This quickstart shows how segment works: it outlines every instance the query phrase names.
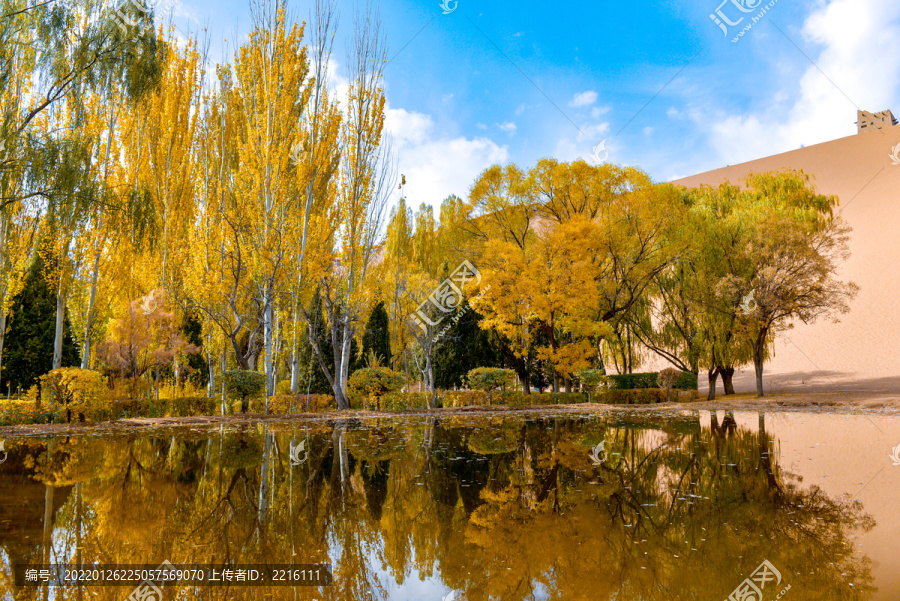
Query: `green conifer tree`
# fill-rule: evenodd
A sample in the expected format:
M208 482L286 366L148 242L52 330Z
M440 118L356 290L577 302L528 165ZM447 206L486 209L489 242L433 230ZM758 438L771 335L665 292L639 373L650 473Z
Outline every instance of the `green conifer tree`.
M373 352L382 367L390 367L392 358L390 344L389 317L383 301L374 306L370 313L363 338L363 351L362 355L364 362Z
M21 387L23 391L38 383L38 378L52 370L56 308L56 297L43 276L43 258L36 252L27 273L23 289L11 302L8 330L4 347L4 359L0 376L4 392L8 381L13 392ZM80 354L71 332L71 326L66 316L64 327L62 367L80 366Z

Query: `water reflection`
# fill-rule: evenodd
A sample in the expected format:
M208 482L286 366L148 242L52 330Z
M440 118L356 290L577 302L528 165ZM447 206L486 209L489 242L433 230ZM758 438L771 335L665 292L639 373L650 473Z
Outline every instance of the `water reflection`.
M123 599L130 590L111 587L15 588L10 564L68 563L193 564L331 563L334 575L333 587L201 588L181 591L179 598L360 600L365 599L440 599L450 591L468 601L543 599L724 599L765 559L780 571L791 599L872 599L875 591L870 562L852 549L850 536L875 526L859 503L831 497L780 467L776 441L766 431L763 414L756 429L740 427L730 413L702 428L698 414L659 416L638 413L620 418L457 418L283 426L245 426L238 429L161 431L148 435L7 439L8 460L0 466L0 545L7 599ZM775 598L771 584L764 598ZM177 598L166 589L164 600Z

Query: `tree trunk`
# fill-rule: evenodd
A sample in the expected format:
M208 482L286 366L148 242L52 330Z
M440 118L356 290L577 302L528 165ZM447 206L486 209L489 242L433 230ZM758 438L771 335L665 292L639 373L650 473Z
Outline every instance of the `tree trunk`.
M225 388L225 380L223 376L221 384L221 391L222 413L223 416L226 415L227 400ZM220 373L224 374L227 369L227 356L226 351L223 347L221 358L221 368Z
M0 302L0 373L2 373L2 364L4 344L6 327L7 315L2 305L2 302Z
M731 366L719 368L725 392L725 395L734 395L735 391L733 385L733 376L735 372L735 368Z
M716 381L718 377L719 373L718 368L711 367L708 371L708 377L709 387L708 400L715 400L716 396Z
M214 361L211 350L211 344L210 337L208 334L206 347L207 351L208 375L208 380L207 392L208 398L212 399L215 395L214 370Z
M571 393L571 378L567 376L564 378L565 388L565 392L567 393Z
M528 394L531 394L530 380L530 376L527 363L524 359L518 359L516 362L516 369L523 387L523 391Z
M91 332L93 328L94 310L101 252L98 248L94 261L88 307L86 318L83 351L81 365L81 369L89 370L91 349Z
M291 360L291 394L295 396L298 392L299 384L299 345L297 339L298 316L299 312L296 308L296 300L294 303L294 311L291 344L292 349Z
M555 369L556 368L552 368L553 370L553 382L552 389L554 393L558 393L559 391L559 378L558 374Z
M63 332L65 312L65 300L63 290L62 281L61 281L58 288L57 299L56 318L52 369L57 369L61 367L63 344ZM60 275L60 280L62 279L62 275Z
M765 342L767 334L767 329L763 328L760 332L754 344L754 365L755 369L757 393L758 397L764 397L763 380L764 355L765 351Z
M431 345L429 343L429 351L426 357L426 376L428 388L430 395L430 400L428 404L428 408L431 408L435 406L435 402L436 396L432 362L430 349Z
M343 322L341 352L340 377L337 381L339 386L341 397L345 404L345 408L349 408L349 401L346 391L346 386L349 375L349 369L351 358L350 354L352 338L353 334L349 316L343 316Z
M274 345L273 346L274 334L273 311L271 296L271 292L267 287L266 294L264 317L264 350L265 354L264 365L264 370L266 378L266 386L265 391L266 397L265 406L265 413L268 413L268 398L274 394Z

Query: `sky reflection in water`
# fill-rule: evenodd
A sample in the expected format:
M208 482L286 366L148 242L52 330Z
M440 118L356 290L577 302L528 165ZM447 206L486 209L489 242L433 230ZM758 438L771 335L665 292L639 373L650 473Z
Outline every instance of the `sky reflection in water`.
M900 562L895 545L900 529L896 508L900 470L890 459L891 448L900 443L900 420L883 416L798 412L786 413L619 412L597 417L448 417L255 426L227 429L181 429L64 437L5 437L7 460L0 465L0 556L3 560L1 589L6 599L126 599L131 589L122 587L14 588L10 564L70 563L191 564L332 563L333 587L209 587L164 591L163 599L441 600L455 591L455 600L601 599L726 599L766 560L780 573L781 581L764 581L763 599L773 599L789 585L783 599L888 600L900 592Z

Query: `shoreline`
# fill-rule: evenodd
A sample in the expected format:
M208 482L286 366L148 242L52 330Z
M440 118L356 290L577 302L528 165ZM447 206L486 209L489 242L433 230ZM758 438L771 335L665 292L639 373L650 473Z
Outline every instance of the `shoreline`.
M234 415L146 418L130 418L109 422L95 422L68 424L31 424L0 427L0 435L73 434L98 430L128 432L156 428L179 427L203 427L265 423L316 422L336 422L352 420L387 419L399 417L437 417L525 415L608 414L623 412L697 410L742 411L844 410L848 409L900 414L900 394L867 391L847 392L821 392L777 392L760 399L750 392L727 396L721 395L714 401L701 400L690 402L631 405L586 403L565 405L546 405L511 407L503 405L458 407L395 411L348 410L313 413L273 414L244 414Z

